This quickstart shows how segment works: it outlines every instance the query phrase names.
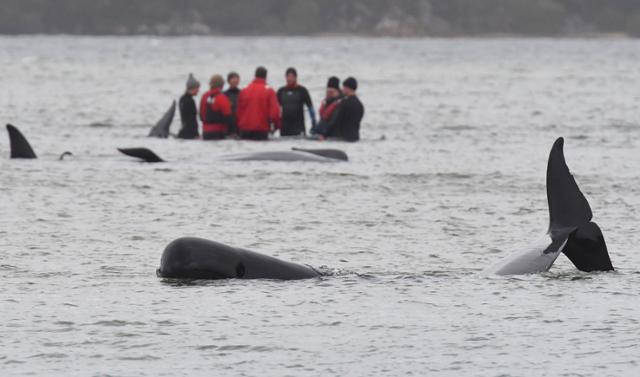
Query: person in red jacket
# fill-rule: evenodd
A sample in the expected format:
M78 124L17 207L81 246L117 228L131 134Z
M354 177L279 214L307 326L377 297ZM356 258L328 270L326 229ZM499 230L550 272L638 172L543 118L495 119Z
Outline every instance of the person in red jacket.
M224 79L219 75L214 75L210 81L210 90L203 94L200 103L200 115L203 125L203 140L220 140L226 138L229 132L229 128L232 114L232 106L230 101L222 91L224 84Z
M255 74L255 79L250 85L241 91L238 98L237 111L237 125L240 138L252 140L268 140L268 134L280 128L281 124L280 106L275 91L266 84L267 73L267 69L263 67L257 67Z

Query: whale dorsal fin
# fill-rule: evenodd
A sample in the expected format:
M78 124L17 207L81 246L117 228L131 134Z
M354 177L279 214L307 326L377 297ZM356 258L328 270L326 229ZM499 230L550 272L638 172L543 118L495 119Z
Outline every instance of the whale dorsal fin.
M339 160L344 161L348 161L348 155L344 151L336 149L309 149L297 148L293 147L292 150L295 151L305 152L327 158Z
M170 133L170 127L174 118L176 110L176 101L174 100L171 106L163 116L156 124L151 130L148 136L150 137L163 138L168 138Z
M149 149L145 148L118 148L118 151L128 156L141 159L146 162L150 163L154 163L165 162L164 160L159 157L159 156Z
M550 218L549 232L553 238L556 235L565 235L570 232L583 225L589 223L592 218L592 212L588 202L580 190L566 163L563 151L564 139L559 137L554 144L550 153L547 171L547 195Z
M38 158L27 140L17 128L10 124L7 124L6 127L9 134L10 142L11 155L9 156L13 159L21 158L26 159L33 159Z

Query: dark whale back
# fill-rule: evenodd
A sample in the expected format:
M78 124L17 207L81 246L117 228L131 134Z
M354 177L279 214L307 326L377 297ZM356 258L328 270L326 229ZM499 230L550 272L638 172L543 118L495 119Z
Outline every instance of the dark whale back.
M592 212L589 203L580 190L566 163L563 151L564 139L559 137L555 142L550 153L547 170L547 195L550 219L549 232L553 238L558 237L562 238L577 228L588 223L592 218Z
M294 151L299 151L314 154L322 157L339 160L344 161L348 161L348 155L344 151L335 149L311 149L295 148L295 147L291 149Z
M27 140L17 128L10 124L7 124L6 127L9 134L10 142L10 158L15 159L36 159L37 157L35 153Z
M165 161L149 149L145 148L118 148L118 151L128 156L141 159L145 162L152 163L158 163Z
M178 239L170 243L165 249L162 256L160 267L157 271L158 276L166 278L189 279L209 279L213 280L237 278L242 279L259 279L292 280L306 279L319 276L319 273L310 267L280 260L276 258L246 250L232 247L204 239L187 237Z
M170 127L174 118L176 110L176 101L174 100L171 106L163 116L156 124L151 130L148 136L150 137L163 138L168 138L170 133Z

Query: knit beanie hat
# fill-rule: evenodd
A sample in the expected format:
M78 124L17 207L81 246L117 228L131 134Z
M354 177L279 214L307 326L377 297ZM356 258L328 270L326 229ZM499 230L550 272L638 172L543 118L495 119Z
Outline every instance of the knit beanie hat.
M343 87L344 86L353 90L357 90L358 84L356 79L352 77L348 77L343 83Z
M196 88L200 87L200 85L199 81L196 80L192 73L190 73L188 79L186 83L186 86L187 90L192 90Z
M334 76L333 76L328 79L327 88L333 88L339 90L340 90L340 81L338 77Z
M210 87L213 88L219 88L224 86L224 80L222 76L218 74L211 76L210 85Z

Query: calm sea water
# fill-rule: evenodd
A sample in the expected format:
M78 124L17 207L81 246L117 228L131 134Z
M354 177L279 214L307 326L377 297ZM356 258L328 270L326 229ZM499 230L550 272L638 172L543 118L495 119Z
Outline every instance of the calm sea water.
M640 278L639 233L640 41L623 40L410 40L341 38L91 38L37 37L0 37L0 122L16 124L29 138L40 158L32 161L10 161L6 132L0 147L0 219L0 368L2 376L42 375L79 376L425 376L637 376L640 370ZM284 69L294 66L318 103L328 75L356 75L367 111L359 144L330 143L350 153L350 163L220 162L223 154L317 146L312 141L210 142L146 139L148 129L180 94L189 71L205 83L211 74L238 70L245 85L257 64L267 65L273 86L282 85ZM617 273L580 274L563 256L548 274L513 277L486 276L482 270L544 234L548 221L544 179L548 151L557 136L566 136L566 158L602 226ZM332 270L334 276L298 282L236 281L184 284L164 282L155 276L162 250L172 239L189 234ZM143 165L118 154L115 147L148 146L171 162L161 165ZM69 149L75 156L60 163L56 156Z

